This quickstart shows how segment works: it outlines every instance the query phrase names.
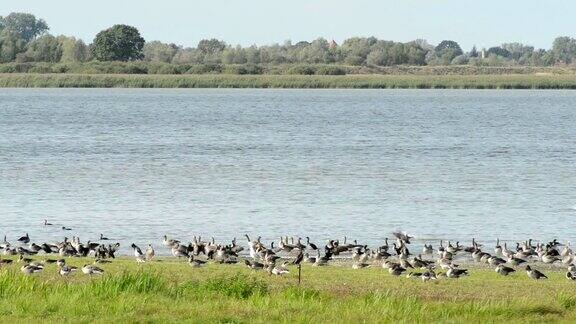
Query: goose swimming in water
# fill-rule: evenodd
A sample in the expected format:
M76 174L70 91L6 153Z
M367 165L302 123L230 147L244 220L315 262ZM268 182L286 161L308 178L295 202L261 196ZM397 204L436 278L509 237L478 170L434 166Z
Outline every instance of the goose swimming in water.
M53 224L48 222L45 218L44 220L44 226L53 226Z
M529 266L526 266L526 271L529 278L536 280L543 279L547 279L547 276L545 275L541 272L535 269L533 269Z
M103 236L102 232L100 235L100 241L106 241L110 239L108 238Z

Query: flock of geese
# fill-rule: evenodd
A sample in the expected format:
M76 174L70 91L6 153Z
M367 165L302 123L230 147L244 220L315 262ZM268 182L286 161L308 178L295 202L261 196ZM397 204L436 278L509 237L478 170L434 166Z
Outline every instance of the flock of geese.
M409 246L413 237L401 232L394 232L394 241L391 245L386 237L384 244L373 249L356 241L349 243L345 237L342 243L338 240L329 240L325 246L321 247L311 242L308 236L305 241L301 238L280 237L277 245L273 242L268 246L262 242L261 237L253 240L245 234L247 249L239 244L235 238L228 244L217 244L214 239L203 241L201 237L194 236L191 242L186 243L164 236L162 243L174 258L186 260L191 267L203 267L208 261L220 264L232 264L241 263L253 270L263 270L272 275L283 275L290 272L289 265L296 265L299 269L304 262L316 266L326 266L333 263L350 264L353 269L359 269L376 266L384 268L393 276L405 275L409 278L418 278L425 282L443 277L448 278L458 278L469 275L468 270L458 265L457 260L478 262L493 267L495 272L505 277L519 269L525 270L528 277L535 280L546 279L547 275L532 267L539 264L562 264L567 270L565 277L576 282L576 258L569 244L563 245L555 239L547 243L533 243L532 239L516 243L512 249L498 240L491 252L473 238L470 247L442 241L436 249L430 244L424 244L421 252L417 254L411 252ZM46 265L55 264L60 276L68 276L79 270L89 276L104 274L104 270L98 264L112 262L120 248L120 243L110 244L105 242L110 240L101 234L97 242L82 243L78 237L66 238L61 242L37 244L31 241L30 236L26 234L18 239L15 245L7 241L6 235L0 245L0 251L3 256L17 256L15 260L0 257L0 267L16 262L22 263L20 270L25 274L30 275L44 271ZM132 243L133 255L138 263L154 262L156 255L153 245L149 244L144 250ZM94 257L94 264L85 264L80 268L68 265L65 259L74 257ZM42 261L33 260L32 256L45 255ZM50 259L49 255L58 255L59 258ZM53 226L45 220L44 226Z

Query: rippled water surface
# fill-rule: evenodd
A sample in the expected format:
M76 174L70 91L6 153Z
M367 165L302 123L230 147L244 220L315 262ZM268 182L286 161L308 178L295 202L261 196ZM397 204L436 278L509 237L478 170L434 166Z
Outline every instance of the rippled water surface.
M13 240L28 231L34 240L54 240L77 234L84 240L97 239L100 233L124 243L157 242L164 233L186 239L195 234L229 240L246 232L272 239L282 235L308 235L316 241L347 235L374 244L397 229L405 230L421 239L467 239L474 235L484 240L503 239L514 240L528 237L573 239L576 226L576 92L548 91L373 90L236 90L4 89L0 91L0 230ZM71 233L42 225L42 219L75 229Z

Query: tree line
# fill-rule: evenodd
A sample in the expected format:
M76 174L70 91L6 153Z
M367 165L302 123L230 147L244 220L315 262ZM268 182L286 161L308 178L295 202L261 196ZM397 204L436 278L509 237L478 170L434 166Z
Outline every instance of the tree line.
M49 27L45 21L27 13L11 13L5 17L0 17L0 63L23 63L34 62L67 63L123 61L134 61L176 64L200 65L208 69L222 64L251 66L256 70L258 65L303 64L314 64L379 67L405 65L416 66L437 66L460 65L487 66L546 66L565 65L576 63L576 39L564 36L555 39L551 49L540 49L520 43L507 43L485 49L473 48L465 52L455 40L445 40L434 46L423 39L404 43L378 39L374 37L354 37L344 40L341 44L321 38L310 41L290 42L261 46L233 46L217 39L203 39L194 47L187 47L155 41L146 42L135 27L124 25L115 25L98 33L91 44L86 44L83 40L64 35L54 36L48 33ZM301 74L307 74L305 70Z

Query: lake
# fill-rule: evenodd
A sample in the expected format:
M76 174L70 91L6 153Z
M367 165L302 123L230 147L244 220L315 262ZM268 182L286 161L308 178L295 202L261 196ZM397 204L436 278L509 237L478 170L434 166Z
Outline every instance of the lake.
M100 233L124 244L158 244L164 234L187 240L195 234L227 241L248 233L268 241L282 235L308 236L321 245L326 239L347 237L371 244L379 243L394 230L403 230L417 237L418 242L443 239L468 241L473 235L481 241L539 239L572 240L576 221L576 91L405 90L252 90L46 89L0 89L0 229L12 242L28 231L33 241L53 241L77 234L84 240L97 240ZM44 218L58 226L42 227ZM71 232L60 230L60 225L74 228Z

